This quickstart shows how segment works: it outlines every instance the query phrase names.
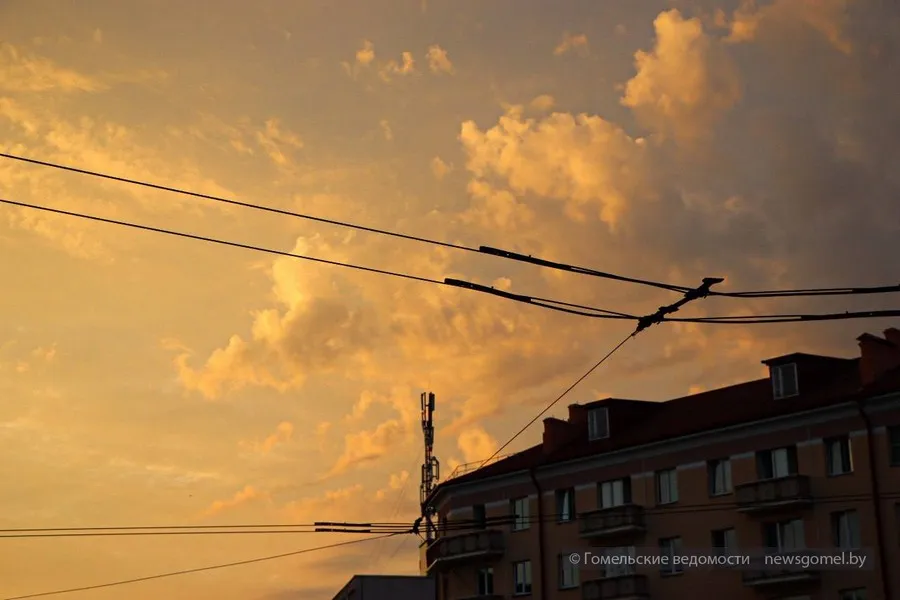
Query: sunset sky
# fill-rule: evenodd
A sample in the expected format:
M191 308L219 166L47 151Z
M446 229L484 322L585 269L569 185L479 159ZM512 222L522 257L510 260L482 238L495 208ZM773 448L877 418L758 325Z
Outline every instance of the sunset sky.
M470 246L487 245L642 278L696 286L704 276L726 276L722 290L898 284L900 219L899 8L878 0L776 0L755 5L697 0L385 0L351 1L2 0L0 6L0 147L5 152ZM421 446L419 393L436 393L436 451L446 474L457 464L485 458L630 331L634 324L560 314L472 292L0 205L0 528L299 523L321 520L411 522L417 515ZM453 277L505 289L641 315L679 298L670 293L181 196L0 159L0 197L437 279ZM565 415L565 405L610 396L660 401L762 375L761 359L793 351L855 356L855 336L898 324L884 320L790 325L656 326L635 338L549 414ZM259 557L351 539L328 534L0 539L0 599ZM74 599L292 600L330 598L353 573L415 573L417 541L409 536L298 557L63 596ZM897 308L896 297L804 301L705 299L683 311L693 316ZM508 449L518 451L541 440L538 423Z

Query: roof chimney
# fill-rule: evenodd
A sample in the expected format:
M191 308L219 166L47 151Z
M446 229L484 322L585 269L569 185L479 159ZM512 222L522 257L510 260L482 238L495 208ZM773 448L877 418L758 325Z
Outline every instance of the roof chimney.
M900 347L900 331L896 328L888 328L883 332L886 339L893 344L898 347Z
M568 423L586 428L588 419L587 414L587 409L584 405L572 404L568 406L569 415L568 419Z
M552 454L570 440L571 436L571 426L568 422L552 417L544 418L544 426L542 450L544 454Z
M857 338L860 349L860 375L864 385L871 383L890 370L900 367L900 332L896 329L892 328L885 331L886 339L866 333Z

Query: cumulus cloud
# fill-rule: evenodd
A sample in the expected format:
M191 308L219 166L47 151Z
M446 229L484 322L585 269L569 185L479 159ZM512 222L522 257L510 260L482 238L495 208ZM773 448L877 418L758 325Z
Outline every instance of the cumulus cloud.
M629 169L640 162L641 146L616 125L596 116L555 113L543 119L524 118L520 107L514 107L493 127L482 132L473 121L462 124L460 139L467 153L467 168L477 179L492 176L503 178L513 193L524 194L529 193L556 199L564 204L569 215L577 219L584 218L584 211L589 207L613 228L639 182L629 176ZM482 184L473 184L469 190L476 198L484 198L486 193ZM501 204L512 208L513 200L505 197Z
M560 42L555 48L553 53L557 56L561 56L570 52L576 52L582 55L588 54L588 37L584 34L574 34L566 32Z
M699 19L684 19L678 10L670 10L659 15L654 22L656 42L652 52L638 51L635 55L636 75L626 83L622 104L633 109L644 124L655 131L671 134L689 140L705 134L725 110L729 110L740 98L741 86L735 65L723 48L705 32Z
M433 45L428 48L427 57L429 68L432 72L438 74L440 73L453 74L455 70L453 65L448 56L447 51L442 48L438 45Z
M255 313L249 338L232 335L226 345L214 351L199 369L190 366L190 352L181 352L174 358L182 383L189 389L196 390L211 399L217 398L226 389L238 389L247 385L267 386L282 391L301 387L309 371L326 370L340 359L352 360L362 358L377 338L377 330L369 315L370 309L364 305L354 305L347 296L354 288L330 280L331 273L316 265L311 268L299 261L285 257L274 262L272 269L273 293L281 307L261 310ZM318 238L308 240L299 238L293 250L293 254L308 254L340 260L340 251Z

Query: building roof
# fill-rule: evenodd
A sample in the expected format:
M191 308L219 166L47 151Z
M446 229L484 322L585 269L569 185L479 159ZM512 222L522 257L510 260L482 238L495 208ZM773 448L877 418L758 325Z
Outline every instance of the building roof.
M884 373L873 382L864 385L860 373L860 358L840 358L798 353L761 361L768 366L790 363L797 364L800 394L796 396L780 400L773 397L771 380L767 378L750 381L662 402L641 401L610 398L573 407L569 410L607 406L613 414L618 406L628 405L629 411L638 415L627 426L616 429L613 421L609 438L591 441L570 421L551 418L555 426L572 428L570 440L551 449L539 444L490 465L439 484L434 493L461 484L594 455L652 443L847 402L900 390L900 366ZM870 336L890 345L892 343L875 336Z

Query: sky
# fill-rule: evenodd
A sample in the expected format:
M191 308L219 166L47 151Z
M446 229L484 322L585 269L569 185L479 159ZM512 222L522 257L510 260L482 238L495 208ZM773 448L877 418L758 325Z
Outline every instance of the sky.
M900 211L899 9L878 0L780 0L752 3L675 0L312 1L5 0L0 3L0 145L4 152L469 246L486 245L646 279L696 286L704 276L725 277L721 290L897 284ZM562 314L464 290L2 205L0 215L0 529L365 521L410 522L417 516L420 454L419 393L436 393L436 452L445 475L459 464L484 459L634 328L631 323ZM430 278L452 277L517 292L643 315L678 299L677 294L163 192L0 159L2 198ZM765 375L760 360L794 351L855 356L857 334L898 325L884 320L758 326L666 324L642 332L547 415L565 416L565 405L611 396L660 401ZM255 558L353 539L345 534L94 537L0 539L0 597L8 598ZM416 573L417 541L410 536L255 564L66 595L77 599L295 600L332 597L353 573ZM683 309L686 316L795 313L889 308L890 297L854 297L812 301L705 299ZM541 440L539 423L504 451L518 451Z

